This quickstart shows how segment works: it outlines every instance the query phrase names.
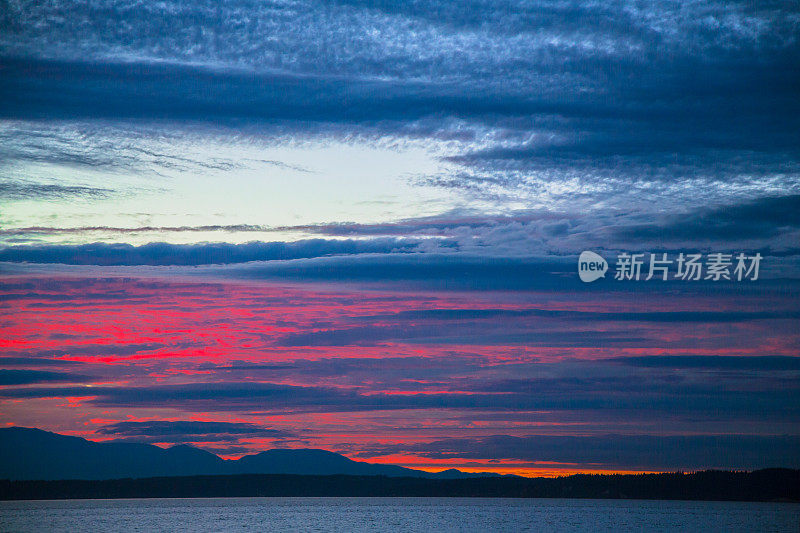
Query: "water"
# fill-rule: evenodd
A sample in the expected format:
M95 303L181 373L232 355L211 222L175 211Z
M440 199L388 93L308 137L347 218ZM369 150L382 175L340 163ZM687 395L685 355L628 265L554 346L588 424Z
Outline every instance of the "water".
M145 531L194 532L239 531L393 532L572 531L747 531L800 531L800 504L774 503L616 500L420 498L211 498L207 499L161 499L26 501L0 502L0 532Z

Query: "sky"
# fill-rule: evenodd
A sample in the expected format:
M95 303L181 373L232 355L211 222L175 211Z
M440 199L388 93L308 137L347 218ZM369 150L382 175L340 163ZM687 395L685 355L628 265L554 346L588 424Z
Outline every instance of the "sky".
M249 1L147 2L4 1L0 13L0 424L35 427L105 442L114 439L168 445L186 442L229 458L276 447L329 449L356 459L436 470L448 468L540 475L576 472L625 472L800 466L800 16L795 2ZM758 278L614 280L615 261L621 253L676 257L720 253L761 257ZM578 279L578 255L588 249L609 262L607 276L588 284Z

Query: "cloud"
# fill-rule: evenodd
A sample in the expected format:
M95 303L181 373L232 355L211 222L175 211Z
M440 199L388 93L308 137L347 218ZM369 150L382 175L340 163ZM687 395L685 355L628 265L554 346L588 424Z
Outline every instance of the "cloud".
M462 308L454 309L439 308L403 311L389 315L357 317L361 320L379 320L394 319L400 321L439 320L454 320L463 321L479 319L512 319L528 317L562 319L573 321L621 321L677 323L684 322L739 322L757 320L795 319L800 318L800 311L674 311L628 312L586 311L556 310L536 308L530 309L500 309L482 308L478 309Z
M92 8L59 1L34 6L11 3L4 19L2 96L4 117L22 121L71 120L99 123L160 122L164 130L174 132L183 124L211 123L227 126L232 137L246 130L274 138L276 134L325 135L373 142L404 139L449 142L441 157L458 168L452 172L424 177L430 185L470 192L480 198L522 199L613 204L647 209L647 200L658 197L662 204L697 203L758 191L796 189L800 175L796 60L798 21L791 2L756 6L743 2L688 5L680 2L565 5L559 2L470 2L454 7L435 2L414 2L412 7L390 6L382 2L336 2L328 6L312 2L254 4L241 0L221 6L144 3L131 6L112 0L104 0ZM60 157L64 150L38 150L35 146L19 157ZM185 167L178 152L156 159ZM131 158L150 159L144 152Z
M25 227L9 229L0 231L0 235L18 235L41 234L51 235L56 234L77 234L100 231L119 234L153 232L213 232L217 231L240 232L260 232L269 231L268 227L257 225L237 224L235 225L178 226L151 226L129 227L91 226L84 226L67 228L59 227Z
M415 326L372 326L342 329L332 329L307 333L288 334L278 339L277 345L287 347L310 346L377 346L386 342L398 342L428 344L489 345L561 346L576 347L597 347L609 345L624 346L642 345L647 340L640 334L632 334L626 330L599 331L593 330L570 330L568 336L562 331L546 331L536 328L502 325L495 323L489 325L466 321L449 323L446 328L439 325Z
M674 252L711 249L756 252L772 256L797 256L800 252L796 244L800 231L800 222L796 214L800 209L800 196L787 191L783 194L770 194L744 199L729 199L711 206L681 205L655 213L612 209L607 212L570 210L518 210L502 215L458 212L378 224L341 223L296 227L302 230L324 235L366 238L382 236L426 237L430 246L442 242L452 250L468 253L519 256L538 254L575 255L586 249L604 249L610 251L663 251Z
M584 467L643 468L671 470L722 468L748 470L773 467L798 467L800 463L796 452L800 444L800 435L746 435L690 435L674 436L640 435L560 436L536 435L520 437L501 435L468 439L447 439L419 444L402 444L371 447L366 453L377 454L411 453L431 459L506 459L530 463L553 462Z
M476 411L567 411L591 413L625 413L626 419L651 419L661 413L698 420L756 420L777 423L791 421L798 413L794 400L798 394L796 380L775 378L750 379L744 388L741 377L710 376L707 381L657 373L649 376L645 374L578 377L565 376L523 379L502 379L455 383L462 386L469 385L469 391L434 391L430 392L366 390L358 385L346 388L332 386L302 386L260 382L203 382L129 387L91 386L5 388L0 391L0 397L11 399L83 397L93 406L107 408L171 408L194 412L209 410L269 414L354 412L442 409Z
M680 294L709 295L733 290L779 296L793 290L800 275L799 254L746 249L749 255L759 251L763 255L758 282L714 281L619 281L610 279L591 284L581 283L576 273L577 255L564 254L507 256L482 254L473 249L461 252L457 247L446 246L430 250L426 241L420 242L413 239L339 240L318 239L291 243L278 242L268 243L256 242L240 245L224 243L203 243L191 245L156 243L140 246L98 243L87 245L23 245L0 248L0 270L7 276L75 276L87 280L112 276L169 280L178 277L207 282L229 282L234 279L276 283L309 284L322 283L345 287L376 288L407 291L567 291L587 295L599 293L619 294L631 292L653 294L673 291ZM641 314L641 321L690 321L704 318L683 310L680 314ZM746 311L738 311L725 319L721 314L704 316L710 321L729 321L752 318ZM36 298L37 291L6 294L0 298L10 300ZM612 263L616 253L596 248ZM46 295L38 305L65 297ZM711 253L707 251L683 248L681 252ZM641 252L658 253L663 249L655 248ZM679 252L670 249L673 261ZM791 318L785 310L776 312ZM760 311L765 320L772 317Z
M545 255L507 256L482 254L472 251L459 253L430 251L423 253L401 254L366 254L232 265L197 267L188 274L217 278L355 284L362 286L376 285L403 289L449 291L565 291L586 294L598 292L624 292L651 293L671 290L687 294L707 294L731 290L734 283L737 290L767 292L788 290L800 275L800 266L793 260L783 261L771 255L763 259L759 281L755 283L698 281L689 283L684 281L618 281L610 279L600 283L588 284L580 282L576 274L577 256L563 255ZM785 285L784 289L778 289L778 285Z
M788 230L800 228L800 194L789 194L777 196L767 196L731 205L718 206L704 209L695 212L668 215L659 220L646 224L624 225L615 229L618 238L635 242L656 240L670 242L682 242L704 240L718 240L730 242L750 238L773 239Z
M60 348L36 350L26 351L26 355L42 358L73 356L105 356L112 355L116 356L136 354L137 353L153 351L164 348L164 344L154 343L148 343L128 344L124 343L108 344L98 344L86 343L88 344L76 345Z
M143 442L188 442L201 440L205 442L234 442L242 438L264 438L281 439L296 438L296 433L262 427L256 424L227 422L178 421L155 420L143 422L124 421L106 425L96 429L96 433L102 435L111 435L125 438L125 440Z
M1 114L7 119L28 120L45 118L66 120L105 119L151 119L230 124L234 119L257 123L279 120L292 121L316 120L333 123L355 124L382 121L413 121L429 116L444 113L460 117L471 117L505 112L513 114L558 111L548 105L514 96L477 98L465 93L455 93L445 85L407 81L392 82L321 75L298 74L153 63L110 62L101 64L81 61L19 59L6 57L1 64L7 75L0 94L15 103ZM66 100L67 94L75 92L79 95Z
M0 366L6 367L11 366L61 366L82 365L84 362L55 359L44 359L36 357L13 357L2 356L0 359Z
M141 245L96 243L83 245L29 245L0 247L0 261L16 262L55 263L83 265L200 265L236 263L318 257L322 256L402 252L413 252L419 245L419 241L402 239L344 240L311 239L292 242L252 242L244 244L214 243L184 244L152 243ZM194 228L167 228L171 231L198 231L231 230L228 226ZM148 231L160 228L131 228L124 231ZM91 230L103 228L78 228L78 230ZM249 231L251 227L245 227L244 231Z
M62 235L83 240L100 232L123 236L158 232L174 237L180 234L216 232L235 234L278 232L313 233L327 237L289 242L275 242L171 244L160 242L139 245L98 243L79 245L35 244L0 246L0 261L19 262L109 265L201 265L318 258L328 256L353 256L349 271L354 272L358 262L386 263L382 269L376 266L375 273L398 269L404 258L377 255L416 252L432 256L428 259L415 259L435 277L444 262L461 263L466 272L476 269L480 260L487 271L504 263L509 272L529 263L531 268L544 268L539 276L573 270L566 256L577 255L586 249L600 251L610 259L620 251L650 253L666 252L670 254L717 251L732 253L763 254L761 278L798 276L800 223L794 213L800 211L798 195L780 195L666 214L578 213L522 211L503 216L483 215L458 215L416 218L378 224L339 223L272 227L246 224L228 225L112 227L104 226L51 227L41 226L0 229L0 236L41 235L50 237ZM310 276L316 270L315 261L266 266L263 270L282 269L288 274L303 268ZM330 262L348 263L349 258Z
M786 372L800 370L800 357L784 356L736 356L732 357L720 356L673 356L663 355L658 356L621 357L605 360L611 363L643 368L701 369L712 370L739 370L778 371Z
M14 370L0 369L0 385L21 385L51 382L82 382L91 379L89 376L64 372L57 372L34 370ZM0 357L0 364L4 364L5 360Z
M490 376L497 369L482 356L453 350L444 357L390 357L374 358L352 357L333 357L318 359L298 359L282 364L265 364L234 361L229 365L201 364L198 369L210 370L226 379L286 380L295 383L311 383L316 384L331 383L340 385L357 386L369 383L378 390L383 386L412 391L444 386L452 382L452 375L470 375L485 372Z
M217 178L238 172L247 161L188 149L213 137L229 147L256 142L262 147L313 139L320 145L333 141L396 148L416 142L442 161L442 169L407 178L419 187L451 188L458 193L447 210L463 202L477 210L476 216L357 224L334 220L295 227L326 236L425 236L454 241L460 249L514 255L535 252L575 253L598 244L609 249L640 242L666 245L746 242L749 248L788 249L797 241L797 224L762 218L771 206L786 216L800 184L800 110L796 96L797 19L787 3L755 8L747 4L690 6L667 3L645 7L624 2L566 7L558 2L529 5L471 4L469 10L416 1L413 10L368 2L268 6L237 2L219 9L144 3L134 8L105 0L94 11L63 2L9 9L0 95L9 104L1 111L11 125L4 148L6 175L33 172L28 164L181 174L213 169ZM98 183L56 184L43 178L6 183L6 193L15 198L56 195L93 199L130 188ZM208 225L189 227L146 226L116 229L97 224L82 229L113 229L123 241L138 231L202 231L251 232L260 225ZM29 234L85 238L81 230L29 225L5 230L7 236ZM561 210L561 217L520 213L502 218L520 204ZM746 202L763 202L762 216L750 221ZM133 24L110 26L106 16ZM153 28L146 34L132 28Z
M376 387L389 384L393 387L411 391L419 384L419 389L439 389L444 386L478 391L519 392L535 385L541 390L547 390L554 382L545 380L563 379L572 383L568 387L585 385L587 391L604 383L590 381L596 377L622 379L658 380L668 378L674 387L687 375L684 370L700 369L716 375L713 380L734 377L729 371L738 371L754 380L781 373L792 373L800 368L800 357L759 355L755 356L736 355L722 356L677 355L623 356L601 359L565 359L558 362L545 362L538 358L526 356L523 362L493 361L492 354L478 348L472 353L459 346L446 351L445 356L364 358L360 357L334 357L310 360L299 359L279 364L267 364L239 361L234 361L227 365L204 363L198 366L198 370L209 370L226 379L243 378L258 380L287 380L293 382L321 383L326 380L334 379L333 383L357 386L367 382Z
M90 187L21 182L12 182L0 182L0 198L5 198L11 200L26 200L48 198L87 197L98 198L106 197L113 192L110 189Z
M391 281L393 285L434 288L442 290L479 290L528 289L576 286L573 276L566 275L574 270L573 261L559 257L489 257L469 254L431 253L412 254L366 254L336 257L323 257L267 263L255 263L247 265L232 265L226 268L200 267L196 273L225 277L245 279L279 279L301 281L354 282L366 284Z

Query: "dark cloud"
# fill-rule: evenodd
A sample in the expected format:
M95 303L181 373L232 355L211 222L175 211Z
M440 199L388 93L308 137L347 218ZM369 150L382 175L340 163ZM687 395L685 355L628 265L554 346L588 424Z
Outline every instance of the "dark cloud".
M541 462L566 463L583 467L644 468L670 470L722 468L747 470L774 467L798 467L800 463L800 435L693 435L671 436L637 435L569 436L535 436L517 437L505 435L487 437L467 439L449 439L414 445L402 444L371 447L366 453L376 454L413 453L430 459L509 459L528 463Z
M577 256L563 255L507 257L481 255L475 252L449 253L426 252L407 254L364 254L335 257L326 257L214 267L198 267L192 273L224 278L275 280L306 282L318 281L386 286L419 290L458 291L563 291L570 294L586 294L602 292L662 293L668 291L709 296L734 290L746 293L774 294L778 296L797 292L795 279L800 276L800 271L791 263L783 263L773 256L764 256L759 282L665 281L617 281L610 278L590 284L580 282L576 273ZM615 253L605 253L611 267Z
M419 241L398 239L376 239L367 241L311 239L293 242L254 242L243 244L213 243L185 244L153 243L142 245L96 243L81 245L45 245L11 246L0 248L0 261L89 265L199 265L237 263L305 258L344 254L349 255L414 251L419 246ZM184 228L183 231L209 231L207 228ZM147 227L125 231L151 231ZM231 227L210 228L226 231Z
M58 372L34 370L12 370L0 369L0 385L20 385L53 382L83 382L91 379L89 376L64 372ZM4 359L0 359L0 365L4 363Z
M132 301L140 299L140 296L117 291L106 292L108 293L92 292L83 292L79 294L66 294L39 292L29 292L4 294L0 295L0 301L5 302L10 302L22 300L33 300L37 302L50 302L56 305L85 304L95 304L99 301ZM55 340L62 340L79 339L83 337L69 334L51 334L50 337Z
M790 421L797 417L797 380L793 378L763 378L755 381L751 377L714 375L702 380L658 373L649 377L645 374L611 376L510 379L469 383L471 393L437 392L424 394L371 391L358 387L297 386L271 383L241 382L221 382L125 387L94 386L90 387L32 387L0 389L0 397L21 399L40 398L90 397L89 403L97 406L135 408L147 407L176 408L185 410L246 411L253 413L278 413L376 411L416 409L444 409L518 411L550 410L620 412L630 419L638 414L651 418L659 413L670 413L671 417L687 417L693 420L753 420Z
M741 66L750 70L746 77L730 79L728 62L714 69L696 60L666 65L667 71L617 60L618 78L608 79L604 60L590 74L610 84L604 87L561 86L525 93L514 87L495 86L477 93L472 83L450 84L401 80L375 81L322 74L262 73L238 70L220 70L160 63L95 63L4 59L0 96L8 103L2 116L17 119L133 119L210 122L231 125L243 122L269 127L276 122L306 123L310 121L380 129L382 133L410 135L412 122L444 116L512 132L521 139L535 126L542 133L533 141L487 148L449 157L448 161L479 169L497 177L487 183L485 176L464 174L452 184L484 187L507 180L514 172L545 172L557 181L581 171L584 181L601 183L609 178L631 181L687 179L742 180L743 176L782 174L795 177L800 171L799 130L795 75L792 66L779 56L763 66L757 61ZM444 123L434 135L445 138L450 135ZM718 85L720 92L708 93L708 86ZM660 87L661 95L654 95L652 87ZM560 73L551 72L554 84Z
M647 393L649 388L656 386L666 394L721 394L722 388L737 390L741 384L740 380L750 380L751 387L763 390L776 386L796 388L791 382L800 367L800 358L788 356L655 356L623 357L595 360L580 359L549 363L533 358L524 362L493 362L485 356L470 353L460 346L443 356L362 358L345 357L308 360L300 359L285 364L266 364L239 362L229 365L201 364L198 369L212 372L228 381L236 379L251 381L287 381L295 383L334 384L359 388L366 384L377 390L384 388L408 392L438 390L445 388L485 393L529 394L533 391L549 395L558 393L591 394L614 391L637 394ZM692 370L703 371L693 375Z
M614 230L620 239L637 242L645 241L688 242L703 240L711 240L734 241L749 238L773 238L788 230L800 228L800 193L777 196L767 196L740 203L703 209L695 212L670 215L650 223L634 225L623 225Z
M9 103L0 116L17 119L150 119L231 123L236 120L256 122L313 120L338 123L357 123L379 121L407 121L443 113L466 117L509 113L516 115L540 112L560 112L560 106L519 97L494 95L475 97L440 84L347 80L339 77L266 73L229 69L224 70L155 63L90 63L6 58L1 64L6 75L0 93Z
M246 168L252 162L289 168L278 161L260 160L235 160L209 154L195 158L158 143L149 143L158 132L165 133L163 128L149 128L138 125L130 125L126 128L114 127L88 122L63 125L37 121L33 122L12 121L0 133L0 171L4 171L10 191L20 191L20 195L38 193L54 195L58 190L57 185L63 186L76 197L91 200L103 196L121 196L163 190L153 183L141 183L139 187L114 189L45 184L39 184L28 179L20 179L15 164L21 162L36 166L42 165L71 171L71 173L89 177L92 171L101 171L107 177L124 172L129 175L161 175L166 171L189 172L230 171ZM170 142L176 142L175 136L170 133ZM105 178L101 183L109 182Z
M37 357L8 357L4 356L0 358L0 367L17 366L64 366L79 365L83 364L82 362L56 359L45 359Z
M205 439L212 436L223 435L227 438L231 436L242 437L291 438L297 435L284 431L267 428L255 424L245 423L190 421L168 421L156 420L154 421L138 422L124 421L100 427L95 431L100 434L127 437L142 437L149 438L155 442L171 442L171 440L160 440L179 438L183 440L192 437L201 437Z
M86 197L97 198L105 197L113 192L109 189L93 187L77 186L7 181L5 182L0 182L0 198L4 198L10 200L32 200L48 198Z
M132 233L159 232L213 232L217 231L240 232L261 232L268 231L267 226L239 224L237 225L216 225L194 226L151 226L129 227L91 226L86 226L66 228L60 227L47 227L37 226L17 228L0 231L0 235L58 234L77 234L93 232L102 232L123 234Z
M658 356L621 357L605 360L612 363L644 368L702 369L723 370L790 371L800 371L800 357L784 356L691 356L673 356L663 355Z
M116 344L84 344L60 348L37 350L28 352L25 354L33 357L44 358L72 356L122 356L159 350L165 348L164 344L154 343L147 343L131 344L120 343ZM17 352L13 355L20 355Z
M589 284L577 279L577 255L521 256L487 256L473 252L423 251L425 246L412 239L352 241L322 240L290 242L238 244L215 243L176 245L161 243L139 246L116 244L11 246L0 249L0 270L7 275L38 273L45 276L57 273L101 277L106 274L94 267L67 267L59 264L131 266L118 271L132 279L145 273L149 278L154 271L136 269L135 265L175 265L159 271L164 276L185 275L194 279L219 281L237 279L300 283L317 282L408 290L461 291L557 291L586 295L600 293L694 294L706 297L727 293L774 295L781 298L798 292L796 279L800 277L795 255L768 255L768 250L761 250L763 258L758 281L684 281L680 280L618 281L610 278ZM790 318L794 316L784 306L783 310L750 312L738 310L727 319L722 314L656 313L605 315L609 319L650 321L727 321ZM75 295L43 295L41 305L51 302L75 300ZM36 299L39 291L6 294L7 300ZM97 299L138 299L138 294L124 291ZM608 258L612 269L615 253L595 248ZM574 314L575 320L588 319L588 315ZM669 251L673 260L678 252ZM46 263L39 267L30 263ZM599 312L594 318L603 319Z
M554 346L569 347L630 346L639 345L646 342L646 338L625 330L600 331L571 329L567 335L564 331L546 331L525 325L510 326L507 324L495 323L487 325L466 321L452 322L445 329L440 325L418 326L375 326L341 329L335 329L306 333L288 334L276 340L279 346L295 347L302 346L336 346L359 345L370 346L379 345L384 342L400 342L426 344Z
M505 269L504 279L513 280L524 263L538 270L538 282L553 281L572 270L568 257L587 249L599 251L611 260L619 251L670 254L717 251L731 253L761 254L764 259L760 270L762 278L800 276L797 264L800 224L795 213L800 211L799 195L781 195L663 214L619 213L569 213L554 211L518 211L504 216L456 214L417 218L379 224L334 223L328 224L270 227L259 225L145 226L133 227L88 226L67 228L39 226L1 229L0 236L25 235L66 235L74 238L103 233L124 236L131 234L212 232L229 233L264 233L274 231L314 233L330 237L289 242L251 242L244 244L212 243L182 244L153 243L142 245L96 243L81 245L30 244L0 246L0 261L46 263L113 265L189 265L220 264L362 255L370 257L332 260L342 265L352 262L345 270L355 272L359 262L386 263L373 271L373 277L385 271L398 276L397 268L408 259L373 256L401 252L420 252L432 257L410 259L435 278L444 263L461 264L455 268L470 276L483 261L482 270ZM316 278L317 261L266 265L262 270L265 275L276 269L289 276L301 271ZM349 274L341 270L340 275L348 279ZM330 264L332 272L341 268Z
M455 320L459 321L481 319L511 319L531 317L545 319L550 318L577 321L586 320L607 321L664 322L668 323L693 322L740 322L756 320L800 319L800 311L793 310L773 311L672 311L638 312L579 311L540 309L471 309L467 308L455 309L438 308L404 311L389 315L366 316L358 317L358 320L393 320L404 321L433 320Z
M351 282L365 284L390 282L397 286L410 286L442 290L497 290L576 289L582 285L574 274L575 262L574 258L550 257L490 257L475 255L444 253L419 253L415 254L365 254L343 257L323 257L304 260L235 265L222 269L198 269L197 273L225 277L248 279L275 279L304 281Z
M457 388L463 384L452 376L470 376L477 379L481 373L488 380L498 371L497 367L488 363L484 357L453 350L444 357L389 357L371 358L349 357L327 358L310 360L298 359L290 363L265 365L256 363L236 362L230 365L220 366L205 364L198 366L203 370L211 370L229 380L238 379L288 381L297 383L334 384L361 387L366 383L378 390L385 387L408 392L423 391L432 387L442 387L454 384Z
M10 6L3 19L4 80L0 86L4 116L17 119L146 120L222 123L236 128L255 123L262 131L286 128L307 132L331 126L346 137L355 131L461 140L466 144L449 159L470 169L453 179L431 176L432 183L487 192L502 182L506 193L536 190L528 178L556 183L574 178L607 189L665 181L749 183L754 177L778 176L784 186L796 185L800 161L797 16L790 1L756 6L743 2L688 5L676 1L645 5L623 1L599 4L470 2L450 7L437 2L412 2L405 6L382 2L256 4L243 0L213 7L203 2L179 8L171 3L126 6L107 0L91 8L59 1L30 7ZM495 142L484 142L487 128Z

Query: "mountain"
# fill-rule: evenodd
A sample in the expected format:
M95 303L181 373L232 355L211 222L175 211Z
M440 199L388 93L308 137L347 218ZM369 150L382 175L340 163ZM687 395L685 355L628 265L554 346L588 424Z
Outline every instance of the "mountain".
M238 473L304 474L309 475L330 475L337 474L360 475L370 475L432 477L430 473L392 465L373 464L355 461L334 452L316 449L273 449L253 455L245 456L233 462Z
M95 443L78 437L66 436L31 428L12 427L0 429L0 479L109 479L131 477L143 477L225 473L225 461L213 454L188 446L177 446L167 449L147 444L133 443Z
M452 469L436 474L393 465L382 465L356 461L329 451L314 449L275 449L243 457L237 460L225 460L211 453L186 445L179 445L164 449L154 445L124 442L95 443L82 438L62 435L33 428L11 427L0 429L0 479L21 480L54 480L77 479L91 480L175 476L242 474L275 474L384 476L441 479L455 479L499 476L492 473L467 473Z

